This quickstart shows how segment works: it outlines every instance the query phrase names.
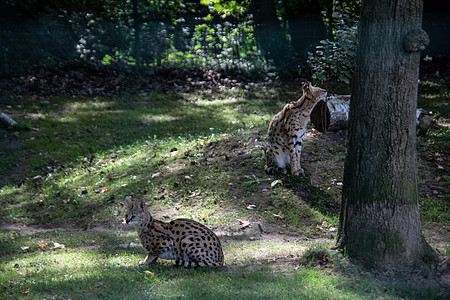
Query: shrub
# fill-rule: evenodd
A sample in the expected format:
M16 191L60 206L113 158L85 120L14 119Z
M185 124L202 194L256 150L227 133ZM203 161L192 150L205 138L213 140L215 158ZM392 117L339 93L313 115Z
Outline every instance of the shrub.
M312 70L314 78L321 81L330 80L334 80L343 82L349 84L354 71L354 63L356 54L358 23L358 16L350 11L351 10L345 3L341 6L336 6L333 15L333 24L335 29L333 33L333 40L328 39L320 41L320 45L316 46L316 50L314 53L308 52L308 63Z

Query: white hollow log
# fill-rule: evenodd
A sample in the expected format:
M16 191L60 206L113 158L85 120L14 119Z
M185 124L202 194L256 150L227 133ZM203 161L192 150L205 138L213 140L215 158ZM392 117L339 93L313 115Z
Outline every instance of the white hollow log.
M327 102L321 101L316 105L310 115L311 121L314 126L314 128L321 132L342 130L347 128L350 108L350 95L337 95L333 94L327 98ZM433 113L425 111L424 109L418 108L416 113L417 119L417 128L424 136L433 124Z
M330 130L331 131L346 129L348 126L348 122L350 107L350 95L336 95L334 94L327 97L327 102L321 101L317 104L311 113L310 117L312 122L314 126L317 130L322 132Z

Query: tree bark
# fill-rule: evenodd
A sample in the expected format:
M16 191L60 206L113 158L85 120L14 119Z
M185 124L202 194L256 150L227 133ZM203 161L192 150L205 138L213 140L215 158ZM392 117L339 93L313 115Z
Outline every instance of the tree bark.
M141 43L140 39L141 31L140 17L138 9L138 1L140 0L132 0L133 21L134 33L134 40L135 38L134 45L134 53L136 61L136 65L139 66L141 65Z
M308 51L311 51L313 45L326 38L326 30L322 18L322 12L325 8L324 1L308 1L293 0L289 1L284 1L285 11L288 24L288 31L291 37L291 45L297 57L302 61L306 61ZM327 1L326 5L332 10L332 1ZM332 12L328 15L331 16Z
M350 256L369 268L395 268L399 269L434 264L437 256L425 240L422 232L418 204L416 148L416 114L418 79L420 52L426 43L426 34L421 30L422 0L367 0L362 2L358 47L350 108L348 151L344 169L344 183L337 245Z
M275 4L274 0L254 0L251 5L251 10L255 24L255 37L266 58L273 60L277 67L284 67L287 62L288 53L289 49L286 37L286 34L282 28L277 16Z

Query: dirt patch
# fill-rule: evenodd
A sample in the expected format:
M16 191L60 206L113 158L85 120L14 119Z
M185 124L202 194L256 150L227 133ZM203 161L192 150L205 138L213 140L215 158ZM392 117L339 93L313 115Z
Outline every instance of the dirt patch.
M0 224L0 230L5 231L13 231L20 234L21 235L29 235L39 233L43 233L52 231L57 229L59 228L47 228L35 226L29 226L13 224L6 224L2 223L4 224Z
M248 203L259 206L273 206L273 200L270 195L273 181L277 179L281 180L283 186L290 188L294 193L309 204L316 208L321 207L322 211L337 213L340 207L340 193L342 186L343 163L345 158L346 148L345 149L346 131L321 133L311 128L304 138L304 146L301 156L301 162L307 176L294 177L290 176L269 176L265 174L264 169L265 160L264 151L266 136L266 129L261 129L244 134L236 135L224 140L211 143L206 146L204 151L208 161L219 162L223 167L233 169L236 177L230 188L236 198L245 198ZM242 187L242 182L250 185L254 182L259 192L249 195Z

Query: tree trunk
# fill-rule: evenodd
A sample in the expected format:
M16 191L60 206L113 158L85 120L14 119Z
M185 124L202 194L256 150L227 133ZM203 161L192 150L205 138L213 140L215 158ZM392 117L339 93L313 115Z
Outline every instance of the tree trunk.
M266 58L273 60L277 67L284 67L287 62L288 53L289 49L285 33L281 26L276 13L276 9L274 0L258 0L256 1L252 1L251 10L255 24L255 37Z
M297 0L295 1L284 1L286 17L288 22L288 31L291 37L291 45L298 59L302 61L306 61L308 51L312 51L314 49L313 45L318 44L320 40L326 39L326 30L322 18L322 12L325 8L320 1L303 1ZM332 1L327 1L329 7Z
M416 266L430 265L436 261L435 253L423 238L418 205L416 148L416 109L420 52L427 43L426 33L421 30L422 0L365 0L362 4L358 47L350 110L348 151L344 171L344 183L338 240L338 247L345 250L350 256L369 268L408 268Z
M140 36L141 30L140 17L138 9L138 0L132 0L133 21L134 33L135 42L134 43L134 53L136 61L136 65L139 66L141 65L141 52L140 54L141 49L141 45Z

